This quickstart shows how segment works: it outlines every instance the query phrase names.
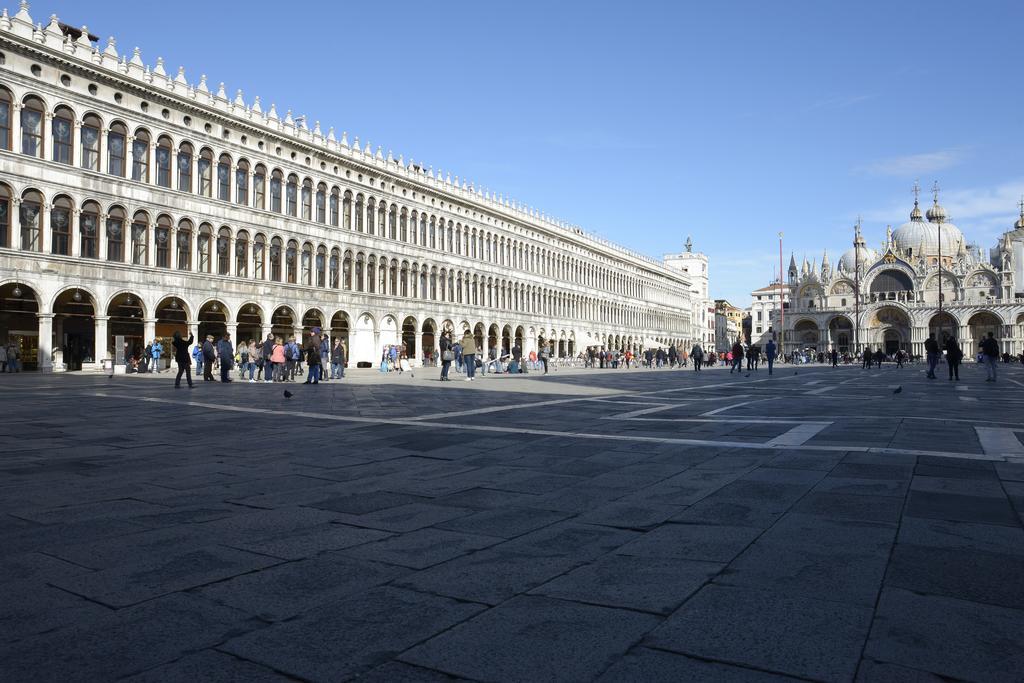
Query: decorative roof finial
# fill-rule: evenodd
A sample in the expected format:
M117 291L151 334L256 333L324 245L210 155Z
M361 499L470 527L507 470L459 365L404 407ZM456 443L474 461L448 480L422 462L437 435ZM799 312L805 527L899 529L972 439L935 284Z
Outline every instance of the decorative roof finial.
M934 181L932 190L933 192L933 200L936 205L938 204L938 197L940 188L938 182Z
M691 236L688 235L687 239L685 243L686 252L688 253L692 253L693 244Z

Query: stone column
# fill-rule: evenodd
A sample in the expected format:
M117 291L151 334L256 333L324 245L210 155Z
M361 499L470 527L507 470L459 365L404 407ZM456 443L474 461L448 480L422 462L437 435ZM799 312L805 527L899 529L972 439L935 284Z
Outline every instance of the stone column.
M81 168L83 159L81 157L81 130L82 122L79 120L74 120L72 128L72 145L71 156L72 166L79 168Z
M106 174L108 170L107 168L108 160L107 146L108 134L108 129L102 127L99 134L98 149L98 168L100 173Z
M52 356L53 334L53 325L54 313L41 313L37 314L39 331L38 342L38 366L40 372L53 372Z
M107 225L108 214L103 213L98 217L97 234L97 254L98 260L107 261L108 253L107 234L106 223Z
M108 316L94 316L94 353L93 355L96 368L102 368L102 360L109 358L113 364L113 355L108 347Z
M263 321L261 325L262 335L260 342L265 341L268 335L272 334L272 327L269 321Z
M233 204L236 202L237 190L235 179L235 175L237 171L237 165L231 164L228 170L229 174L228 181L228 201Z
M422 327L417 329L415 336L415 354L413 359L410 360L413 367L418 367L422 366L422 359L424 355L423 342Z
M52 111L45 111L43 118L42 127L41 158L49 161L53 161L53 152L52 148L53 142L53 130L52 121L54 116Z
M69 219L70 223L69 228L69 252L71 256L76 258L81 256L81 239L80 210L74 207L70 214Z
M146 225L146 235L147 265L151 266L155 266L156 262L156 223Z
M231 321L230 320L226 322L226 329L230 337L233 347L236 347L238 343L237 334L237 322Z
M22 135L21 122L21 112L23 107L20 102L16 101L12 103L12 115L10 123L11 127L11 151L20 155L22 151L21 133Z
M42 253L51 253L50 234L51 229L50 220L50 215L51 205L47 203L43 203L40 208L41 214L39 218L39 232L38 236L39 244L39 251ZM20 226L20 215L19 217L19 228Z
M152 341L156 336L156 326L157 318L143 318L144 328L144 333L143 346Z

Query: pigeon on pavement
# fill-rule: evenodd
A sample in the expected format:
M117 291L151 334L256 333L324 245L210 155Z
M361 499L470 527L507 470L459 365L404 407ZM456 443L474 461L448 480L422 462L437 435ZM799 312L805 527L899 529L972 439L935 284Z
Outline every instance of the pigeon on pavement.
M293 393L287 390L284 390L284 397L287 398L291 398L293 395Z
M902 392L902 386L898 386L893 392L893 394L898 394Z

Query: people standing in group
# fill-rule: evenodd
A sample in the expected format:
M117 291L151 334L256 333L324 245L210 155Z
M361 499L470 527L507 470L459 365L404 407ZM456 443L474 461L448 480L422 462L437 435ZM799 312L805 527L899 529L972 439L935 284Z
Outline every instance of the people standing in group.
M320 367L320 379L325 382L329 381L331 373L326 372L326 369L331 367L331 348L329 335L322 334L319 345Z
M214 339L213 335L207 335L205 340L202 345L203 369L203 377L204 381L215 381L212 374L214 362L216 358L216 349L214 345Z
M935 370L939 360L939 346L935 338L935 334L931 333L924 343L924 347L926 352L927 364L927 372L926 377L930 379L936 379Z
M178 366L178 370L175 382L175 388L180 388L181 374L185 374L188 385L190 389L194 387L191 374L191 361L189 353L189 347L194 343L194 337L191 333L186 341L182 338L180 332L176 331L173 334L172 344L175 360Z
M247 371L250 375L249 381L253 381L252 378L253 372L250 368L251 358L250 345L250 341L239 342L237 349L237 357L239 368L239 379L245 382Z
M233 346L230 340L230 334L226 331L217 345L217 353L219 358L220 368L220 381L223 383L231 382L230 373L234 360L234 351Z
M997 378L997 364L999 360L999 350L998 343L994 338L993 332L988 332L986 337L981 341L980 348L987 373L986 382L996 382Z
M192 350L192 357L195 362L195 374L197 379L203 374L204 358L202 344L196 344Z
M455 358L450 330L445 330L441 335L439 341L439 346L441 357L441 366L440 381L450 381L449 376L450 368Z
M769 377L773 374L773 367L777 351L776 343L773 339L769 339L765 347L766 359Z
M275 378L275 368L273 356L275 345L274 335L269 333L261 345L261 357L263 361L262 376L264 382L272 382Z
M475 375L476 349L476 341L468 329L464 335L461 342L462 354L462 360L466 370L466 381L473 381Z
M330 366L331 368L330 379L341 379L344 377L345 355L345 350L340 337L335 339L335 343L330 352Z
M959 381L959 368L964 354L962 349L954 336L950 335L945 342L946 359L949 371L949 381Z
M286 374L286 356L285 347L282 337L275 337L271 353L272 368L271 381L285 382Z
M320 379L322 364L321 366L320 341L318 334L312 334L305 348L305 357L308 368L305 384L318 384Z
M287 381L294 381L298 362L301 357L301 350L293 335L291 336L285 346L285 377Z
M522 348L517 340L511 348L512 361L513 361L509 371L518 374L524 373L524 369L522 363ZM590 358L593 358L592 353Z
M738 341L733 344L731 351L732 361L732 366L729 370L731 375L735 370L742 374L743 368L742 362L744 355L743 345Z

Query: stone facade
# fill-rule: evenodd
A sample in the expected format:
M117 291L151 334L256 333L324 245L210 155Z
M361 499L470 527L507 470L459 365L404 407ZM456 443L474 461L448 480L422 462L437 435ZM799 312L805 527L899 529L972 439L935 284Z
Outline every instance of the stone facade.
M24 1L16 16L0 15L0 340L20 343L26 368L95 367L112 355L115 334L136 346L186 328L197 334L231 332L233 340L300 334L318 326L347 341L351 364L378 361L382 346L405 341L416 361L436 350L441 329L472 329L480 342L507 350L517 340L527 352L543 341L564 357L591 345L639 350L650 344L689 344L692 331L691 281L686 274L449 174L330 131L241 96L229 98L223 84L211 92L204 77L194 86L182 71L168 76L161 58L150 68L139 53L120 55L113 37L100 47L88 33L59 23L35 24Z
M826 351L834 346L841 352L857 353L866 346L891 353L900 348L915 356L924 354L924 341L933 333L941 341L954 334L969 357L976 354L981 340L991 330L1004 353L1017 354L1024 352L1024 200L1020 206L1020 217L987 254L978 246L967 242L957 226L947 221L946 211L939 205L937 188L934 201L924 217L916 200L908 222L888 232L879 249L869 248L857 227L853 247L844 254L834 270L825 252L820 267L804 260L800 268L791 256L788 275L788 295L792 304L785 317L784 347L787 354L798 349Z

